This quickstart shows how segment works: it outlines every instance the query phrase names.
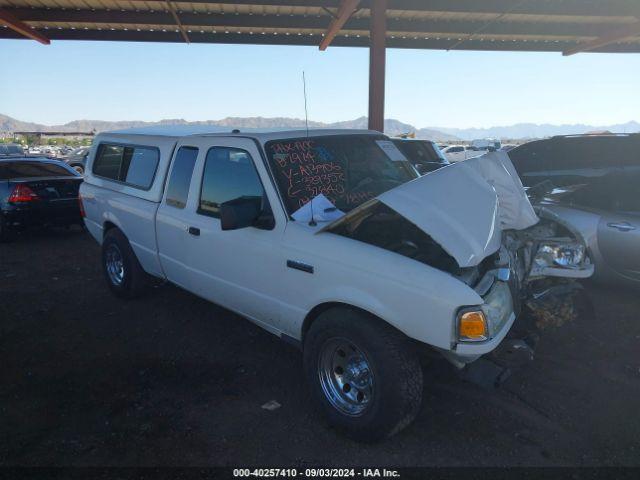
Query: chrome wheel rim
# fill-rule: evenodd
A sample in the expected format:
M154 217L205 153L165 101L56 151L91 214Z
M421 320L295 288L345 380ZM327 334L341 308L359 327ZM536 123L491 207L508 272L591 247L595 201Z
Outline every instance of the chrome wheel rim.
M370 363L363 351L352 342L344 338L333 338L326 341L322 348L318 364L318 373L321 386L326 397L334 408L346 415L353 416L361 416L373 400L374 377Z
M107 247L106 254L106 261L105 259L107 273L110 280L114 285L119 286L124 282L124 267L123 258L120 250L117 245L111 244Z

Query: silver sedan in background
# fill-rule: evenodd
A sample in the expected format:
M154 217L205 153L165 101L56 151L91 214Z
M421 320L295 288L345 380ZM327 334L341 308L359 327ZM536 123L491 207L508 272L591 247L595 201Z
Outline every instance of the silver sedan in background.
M558 137L531 142L511 150L509 155L525 186L530 187L528 192L534 204L542 205L557 216L557 220L583 236L595 267L594 280L605 283L640 287L640 134L607 134L603 135L578 135Z

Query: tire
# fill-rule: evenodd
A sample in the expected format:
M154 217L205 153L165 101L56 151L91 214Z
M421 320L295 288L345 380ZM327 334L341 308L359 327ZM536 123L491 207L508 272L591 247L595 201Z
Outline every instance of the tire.
M143 295L146 291L150 283L150 277L142 268L125 235L118 228L111 228L105 235L102 246L102 265L104 276L111 291L117 296L123 298L135 298Z
M332 426L358 441L375 442L393 435L407 426L414 420L421 406L423 379L418 357L407 337L382 321L358 310L346 308L335 308L322 313L311 326L304 339L304 368L314 401Z
M84 166L80 164L74 164L69 166L72 168L81 175L84 175Z

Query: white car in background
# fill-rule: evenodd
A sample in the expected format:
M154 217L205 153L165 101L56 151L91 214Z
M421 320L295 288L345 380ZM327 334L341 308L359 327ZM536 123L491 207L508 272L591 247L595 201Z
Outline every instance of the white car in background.
M588 277L593 270L580 239L557 223L535 213L506 154L493 153L481 160L445 166L422 177L389 138L377 132L334 130L208 133L174 127L100 133L94 141L80 191L87 230L101 245L105 281L114 294L127 298L141 294L151 278L165 280L236 312L303 351L305 374L315 401L332 425L359 439L370 441L390 436L410 424L420 409L424 384L418 353L421 349L442 355L459 369L497 348L509 333L524 299L534 294L537 280L544 281L544 293L553 290L553 277L561 277L563 289L570 278Z
M475 150L468 146L462 145L450 145L441 151L450 162L456 162L476 157L482 155L486 153L486 151Z
M485 138L487 139L476 139L471 141L470 147L476 150L489 151L495 151L501 149L501 141L496 139Z

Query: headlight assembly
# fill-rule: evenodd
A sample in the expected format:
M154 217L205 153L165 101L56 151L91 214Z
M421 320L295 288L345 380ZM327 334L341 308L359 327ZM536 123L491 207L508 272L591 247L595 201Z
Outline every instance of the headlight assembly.
M566 268L577 268L581 264L585 257L585 249L584 245L577 243L544 243L539 246L538 251L534 259L534 263L540 267L552 267L556 266Z
M507 283L503 282L497 282L489 293L484 298L485 303L483 307L489 324L490 337L492 337L498 334L509 320L513 312L513 301L511 292Z

